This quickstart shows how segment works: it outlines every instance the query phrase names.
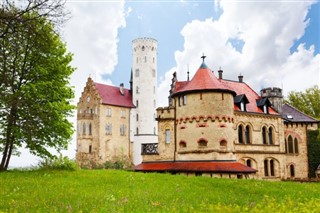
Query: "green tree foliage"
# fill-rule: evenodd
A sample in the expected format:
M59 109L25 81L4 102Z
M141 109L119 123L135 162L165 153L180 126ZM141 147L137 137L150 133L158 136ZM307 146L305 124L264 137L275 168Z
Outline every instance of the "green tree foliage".
M69 86L69 77L75 69L70 66L72 58L72 54L68 53L64 44L54 29L54 25L45 16L39 15L36 9L22 12L11 4L10 7L2 7L0 11L0 32L7 32L0 37L0 149L2 155L0 167L0 171L7 170L11 155L20 147L25 147L29 149L32 154L42 157L52 157L52 155L48 150L49 147L59 151L67 148L68 142L73 132L72 124L67 120L67 116L71 116L73 107L70 102L74 95L73 89ZM34 3L42 2L34 0Z
M315 176L315 172L317 168L320 163L320 143L317 137L319 137L319 131L315 130L314 131L310 130L308 131L307 132L307 138L308 142L307 146L308 150L308 156L309 172L308 176L314 178Z
M306 90L303 92L290 92L286 100L286 102L303 112L319 120L320 120L320 91L319 87L316 85Z

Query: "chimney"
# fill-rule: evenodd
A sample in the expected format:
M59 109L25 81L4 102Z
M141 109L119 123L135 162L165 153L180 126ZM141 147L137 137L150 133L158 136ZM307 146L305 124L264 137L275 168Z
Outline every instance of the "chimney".
M240 75L238 77L240 83L243 83L243 77L240 72Z
M224 78L222 77L223 71L222 69L221 71L221 67L218 71L219 80L220 79Z
M123 95L124 95L124 84L122 83L121 82L120 86L119 90L120 88L120 94Z

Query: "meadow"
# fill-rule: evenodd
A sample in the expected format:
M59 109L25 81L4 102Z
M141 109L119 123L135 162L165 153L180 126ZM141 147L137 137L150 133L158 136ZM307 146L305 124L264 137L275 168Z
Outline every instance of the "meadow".
M67 171L38 170L34 171L10 171L0 173L0 212L300 212L320 212L320 183L278 182L255 180L233 179L218 179L206 177L193 177L181 175L159 174L152 173L146 174L120 170L87 170Z

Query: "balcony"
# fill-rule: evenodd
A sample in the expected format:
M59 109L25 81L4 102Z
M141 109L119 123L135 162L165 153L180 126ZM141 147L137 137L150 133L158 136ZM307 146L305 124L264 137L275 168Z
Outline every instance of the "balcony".
M144 155L156 155L160 154L158 152L158 143L151 143L147 144L141 144L141 154Z

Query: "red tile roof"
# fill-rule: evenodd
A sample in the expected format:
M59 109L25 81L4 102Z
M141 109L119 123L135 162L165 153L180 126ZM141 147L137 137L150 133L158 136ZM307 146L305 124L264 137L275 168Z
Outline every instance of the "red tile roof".
M217 90L221 91L222 90L233 93L235 93L219 81L221 79L217 79L210 69L203 63L197 71L191 81L183 82L177 82L174 94L180 93L182 92L193 91L202 90L200 91L207 90Z
M257 106L256 100L261 99L261 97L249 86L246 83L242 82L232 81L226 80L222 80L222 83L227 87L231 89L236 92L237 95L242 95L242 94L246 95L247 98L249 102L246 106L247 113L248 112L263 113L263 110ZM269 114L278 114L275 110L270 107L269 108ZM234 108L234 110L239 111L241 110L235 105Z
M129 108L133 108L135 107L132 102L132 97L129 90L128 89L124 89L124 94L123 96L120 92L120 88L118 87L102 84L94 82L96 88L102 100L102 103L105 104L109 105L125 107Z
M238 162L219 162L201 161L197 162L189 161L181 161L179 162L145 162L140 164L135 167L135 171L154 172L198 172L221 173L254 173L257 171L250 167L244 165Z
M178 94L183 92L196 91L213 90L219 91L230 92L234 95L246 95L249 102L246 106L246 111L249 112L259 113L263 113L263 110L257 106L257 100L262 98L250 87L246 83L226 80L222 79L218 79L208 67L203 63L202 64L195 74L191 81L177 81L172 95ZM275 110L270 107L268 108L269 114L277 115L278 114ZM234 110L240 111L239 107L236 105L234 105Z

